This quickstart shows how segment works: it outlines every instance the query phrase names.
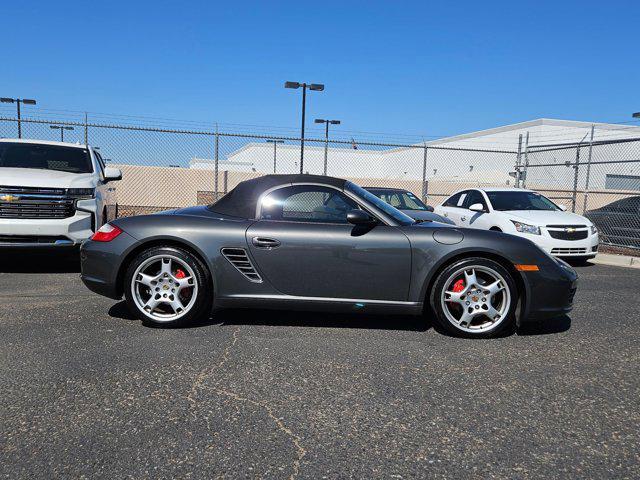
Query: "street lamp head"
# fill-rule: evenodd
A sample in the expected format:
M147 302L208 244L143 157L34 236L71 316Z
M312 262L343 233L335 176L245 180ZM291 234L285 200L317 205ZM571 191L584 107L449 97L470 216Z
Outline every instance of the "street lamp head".
M323 91L324 89L324 85L322 84L310 84L309 87L310 90L319 91Z
M12 98L2 97L1 99L0 97L0 102L5 103L13 103L16 101Z
M50 125L50 129L60 129L63 127L55 125Z
M330 123L334 125L338 125L342 122L338 120L331 120Z
M315 123L317 124L324 123L327 121L323 119L315 119L314 122Z
M637 113L633 113L632 116L634 118L640 118L640 112L635 112Z
M286 83L285 81L285 88L296 89L297 89L301 86L299 82L291 82L287 81Z
M22 102L24 104L34 105L36 104L36 100L32 99L23 99Z
M66 130L74 130L74 127L68 126L62 127Z

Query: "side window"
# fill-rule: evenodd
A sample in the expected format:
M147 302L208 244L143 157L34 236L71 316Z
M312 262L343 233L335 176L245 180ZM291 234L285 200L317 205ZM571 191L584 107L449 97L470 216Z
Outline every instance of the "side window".
M270 220L327 223L348 223L346 219L347 214L350 210L359 208L357 204L341 192L328 187L308 185L297 185L276 190L264 197L261 202L261 219Z
M464 207L468 209L471 205L478 203L482 204L485 209L487 209L487 206L483 196L480 192L476 190L471 190L473 191L470 191L467 197L465 202Z
M101 156L98 152L94 150L94 154L98 162L99 167L104 177L105 164Z
M464 192L460 192L452 196L444 202L443 206L452 207L458 206L457 205L459 201Z
M465 206L465 201L467 197L469 192L467 191L463 192L462 192L455 205L456 207L463 208L464 204Z

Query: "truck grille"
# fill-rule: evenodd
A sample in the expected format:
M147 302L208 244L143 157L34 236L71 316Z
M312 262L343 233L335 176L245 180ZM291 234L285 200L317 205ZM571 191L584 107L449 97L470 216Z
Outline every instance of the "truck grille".
M31 219L59 219L71 217L75 214L75 208L74 199L67 196L64 188L59 188L21 187L7 186L0 186L0 218Z

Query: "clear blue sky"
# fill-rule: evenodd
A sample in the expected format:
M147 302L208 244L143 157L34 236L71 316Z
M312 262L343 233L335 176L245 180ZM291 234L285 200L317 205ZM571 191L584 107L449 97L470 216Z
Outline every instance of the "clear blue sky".
M86 2L3 2L2 13L0 96L35 97L43 108L128 114L234 124L247 124L299 128L299 92L283 89L284 80L326 83L326 91L309 95L309 120L319 116L342 119L344 130L399 133L434 136L455 134L541 117L597 121L629 121L631 113L640 109L640 1L446 1L196 2L132 1Z

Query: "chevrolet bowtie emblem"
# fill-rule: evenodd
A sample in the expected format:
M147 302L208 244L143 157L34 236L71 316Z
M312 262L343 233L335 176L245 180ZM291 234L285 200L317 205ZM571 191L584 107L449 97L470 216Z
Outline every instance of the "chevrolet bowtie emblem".
M4 195L0 196L0 201L11 202L19 200L21 198L18 196L16 196L8 194L6 195Z
M576 231L576 229L574 228L566 228L565 231L569 233L572 233Z

